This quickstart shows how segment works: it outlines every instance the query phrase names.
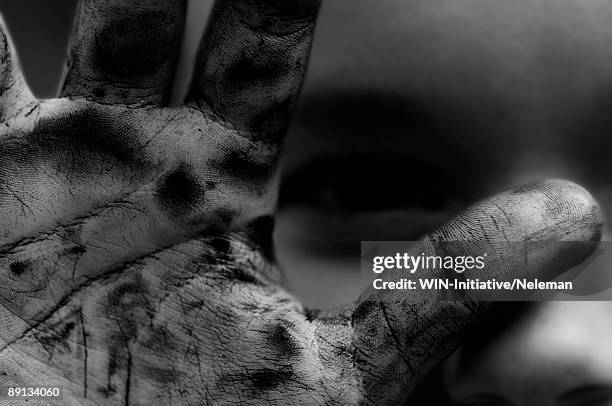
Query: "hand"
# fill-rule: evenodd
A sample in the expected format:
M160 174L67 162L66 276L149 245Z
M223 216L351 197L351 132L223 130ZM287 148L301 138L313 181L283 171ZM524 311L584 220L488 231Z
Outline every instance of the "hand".
M59 99L39 101L32 96L20 75L5 29L0 45L0 321L0 388L5 402L7 387L64 387L63 399L47 402L65 405L114 404L394 404L404 399L422 376L461 342L461 332L490 310L491 305L442 302L431 296L366 292L358 303L328 314L306 309L280 286L272 242L280 144L304 76L319 0L299 0L289 3L278 0L225 0L217 3L199 54L195 78L184 106L167 107L183 28L185 1L84 0L80 3L64 81ZM426 238L425 244L440 240L549 240L592 241L599 238L600 214L589 193L571 183L551 181L503 194L472 207ZM516 259L495 272L527 273L528 266ZM579 257L586 258L592 246L586 245ZM545 269L546 257L535 261Z

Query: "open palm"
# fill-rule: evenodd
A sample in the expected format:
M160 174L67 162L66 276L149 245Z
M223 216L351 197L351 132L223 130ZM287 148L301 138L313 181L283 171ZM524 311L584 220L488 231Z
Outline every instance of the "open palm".
M217 3L200 49L193 85L183 106L167 107L184 26L185 0L81 0L59 99L35 100L20 75L6 30L0 36L0 388L0 403L17 404L23 400L6 397L7 387L62 386L62 399L42 399L41 404L312 404L395 403L406 397L416 381L460 342L460 333L491 306L442 302L423 295L366 292L358 303L328 314L306 309L280 286L272 242L280 147L305 71L319 4L317 0L225 0ZM514 240L537 239L593 240L599 237L600 218L597 206L586 191L568 182L551 181L505 193L472 207L424 240ZM518 272L511 261L497 272Z

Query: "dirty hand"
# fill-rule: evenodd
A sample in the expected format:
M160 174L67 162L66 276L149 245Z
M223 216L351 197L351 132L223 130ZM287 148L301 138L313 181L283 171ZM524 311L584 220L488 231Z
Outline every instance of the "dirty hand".
M38 399L43 404L81 405L278 404L398 404L425 373L461 342L461 332L489 310L489 305L438 301L434 296L366 292L357 303L332 313L306 309L280 285L272 241L280 146L304 75L319 4L317 0L226 0L217 2L199 52L195 77L183 106L167 106L184 27L185 0L81 0L59 99L35 100L22 78L5 28L0 36L0 404L20 404L21 400L7 397L7 387L63 387L62 399ZM567 182L551 181L508 192L474 206L423 240L597 240L600 220L596 205L586 191ZM508 262L495 272L522 272L515 262Z

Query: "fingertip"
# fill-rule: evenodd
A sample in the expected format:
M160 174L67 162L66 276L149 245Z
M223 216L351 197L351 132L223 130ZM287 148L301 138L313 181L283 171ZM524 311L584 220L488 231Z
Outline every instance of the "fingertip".
M550 179L520 186L486 199L466 209L453 219L429 236L434 240L523 242L528 241L599 241L602 235L603 217L601 209L594 197L584 188L570 181L557 179Z
M528 184L510 192L516 195L522 195L524 199L522 206L523 212L529 211L532 207L534 212L541 216L541 223L532 223L549 232L548 239L555 239L561 241L597 241L601 239L603 224L603 216L601 208L592 194L583 187L571 181L560 179L548 179L543 181ZM547 236L536 231L533 236L537 238ZM532 218L529 213L524 213L525 222Z

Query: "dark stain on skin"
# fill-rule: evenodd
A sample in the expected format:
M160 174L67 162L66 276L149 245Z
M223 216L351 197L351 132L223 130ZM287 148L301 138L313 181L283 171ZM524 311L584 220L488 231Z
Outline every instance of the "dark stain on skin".
M264 305L259 302L243 302L242 304L241 302L241 307L245 312L250 313L256 313L272 311L274 307Z
M214 251L214 256L223 260L227 260L230 255L231 251L231 241L227 237L221 236L215 236L209 239L208 244Z
M92 92L94 96L98 98L102 98L105 97L106 93L106 90L102 87L96 87Z
M290 117L294 107L297 94L288 94L282 99L269 100L268 103L263 103L267 108L261 109L250 116L249 127L260 134L262 140L270 142L278 139L284 135L290 122Z
M225 72L224 81L232 87L257 86L255 87L264 86L268 87L271 83L275 83L281 78L285 77L291 70L291 66L287 64L286 58L262 58L258 49L256 49L248 54L244 52L231 64Z
M70 247L66 252L67 254L72 255L79 256L83 255L86 251L87 250L85 246L79 245L75 245L77 246Z
M207 212L203 212L199 215L195 215L191 217L187 224L194 227L201 228L203 224L207 224L205 230L202 234L203 236L210 235L215 235L225 233L231 227L233 219L239 216L239 211L227 208L221 208L214 211L214 215L212 216ZM212 190L207 187L206 191ZM207 185L210 182L206 182Z
M360 303L354 311L352 317L353 324L358 324L368 319L375 312L380 311L380 306L378 301L370 300L365 300Z
M51 323L44 327L34 330L33 334L36 339L43 347L48 352L50 359L57 350L68 351L70 350L70 343L75 340L71 340L71 335L75 330L75 328L78 324L75 311L71 311L66 317L66 319Z
M174 370L170 368L163 368L158 366L152 365L149 363L145 363L143 367L146 378L153 380L161 384L170 384L181 381L181 376Z
M145 347L157 352L165 352L175 350L178 346L176 337L172 334L172 330L163 325L151 325L148 330L148 338L142 342Z
M205 302L204 300L195 300L197 301L192 301L188 302L183 305L183 311L185 314L189 314L193 311L200 309L204 306Z
M247 154L235 151L229 153L225 159L216 165L219 170L224 173L227 173L234 177L244 181L246 183L259 187L266 185L271 179L276 169L277 162L261 163L249 158Z
M81 181L83 176L91 177L99 172L98 165L110 165L110 162L116 162L121 168L128 168L131 175L151 173L151 168L144 156L141 149L132 145L130 140L138 139L137 131L134 127L92 107L77 112L51 118L41 118L32 132L27 135L28 145L37 146L26 152L31 155L30 160L64 157L66 165L70 165L70 171L65 172L71 174Z
M347 345L343 343L339 343L335 348L334 346L334 352L338 358L339 357L349 355L351 354L351 350L350 349Z
M249 373L224 374L219 377L217 385L226 388L231 388L240 385L246 386L245 391L249 396L257 396L281 386L294 377L294 373L291 366L286 366L280 369L262 368Z
M112 396L116 393L116 388L114 385L110 384L106 387L100 386L95 390L99 393L105 398L108 398Z
M67 341L69 338L71 333L74 329L77 323L73 321L69 321L64 325L62 327L59 331L57 331L58 336L63 340Z
M218 209L215 213L217 218L218 218L220 223L225 227L226 227L230 226L233 219L239 216L239 213L236 211L228 209Z
M275 299L275 303L280 307L284 307L282 306L288 305L292 303L292 300L288 298L284 297L280 298Z
M26 261L16 261L12 263L9 266L10 271L15 275L19 276L21 275L30 269L30 264Z
M108 375L109 377L114 375L119 365L120 356L119 355L118 348L122 348L123 342L121 342L120 345L115 345L111 346L111 350L109 354L108 369ZM116 341L118 340L114 340L112 341Z
M108 297L109 305L123 309L128 309L134 307L139 307L147 304L145 299L148 295L148 291L142 282L142 278L137 278L140 280L121 283L116 286L109 292Z
M314 309L306 309L305 314L306 320L309 322L311 322L318 318L319 314L320 314L320 310Z
M242 22L254 31L268 33L277 36L281 36L297 32L308 24L313 24L316 18L320 6L321 0L301 0L289 2L281 2L274 0L261 0L257 2L245 2L232 0L232 9L239 13L239 17Z
M85 110L76 114L67 116L62 120L41 120L33 131L33 135L43 146L53 149L72 147L79 150L90 150L98 152L104 155L113 156L121 162L129 164L134 158L126 144L121 144L120 137L126 137L127 134L117 134L116 125L113 119L93 110Z
M139 327L141 325L154 317L155 307L151 300L151 292L149 292L146 280L135 270L129 280L116 284L108 291L107 296L108 305L105 310L108 317L116 321L121 331L121 335L116 338L117 344L125 346L125 342L137 336Z
M125 355L125 338L120 334L112 334L109 338L112 344L109 345L107 373L106 380L106 386L97 386L96 391L106 398L113 396L117 393L117 389L115 385L112 381L113 378L121 366L127 364L127 358Z
M190 169L182 165L162 178L157 187L156 193L162 208L172 215L177 216L188 214L192 211L194 207L198 206L204 198L205 194L205 190L201 184L195 177Z
M269 346L277 351L283 356L287 358L292 358L298 356L300 353L300 348L299 344L287 326L282 323L274 325L270 331L266 335L266 340L271 345Z
M261 251L267 260L273 261L275 257L274 249L273 236L275 221L272 216L262 216L257 218L247 225L246 229L246 233L250 241L254 243Z
M252 273L254 272L238 267L231 267L228 271L228 279L233 281L238 282L249 284L254 284L260 286L265 285Z
M97 67L112 78L116 78L131 83L139 83L146 80L164 68L173 61L182 33L182 28L177 11L172 9L150 11L138 13L127 13L120 8L118 10L106 11L107 15L114 11L117 15L110 23L105 25L95 37L95 49L93 65Z
M293 370L290 368L280 370L266 369L262 369L255 372L251 375L251 381L253 386L256 390L263 391L267 391L275 388L281 385L293 377Z

